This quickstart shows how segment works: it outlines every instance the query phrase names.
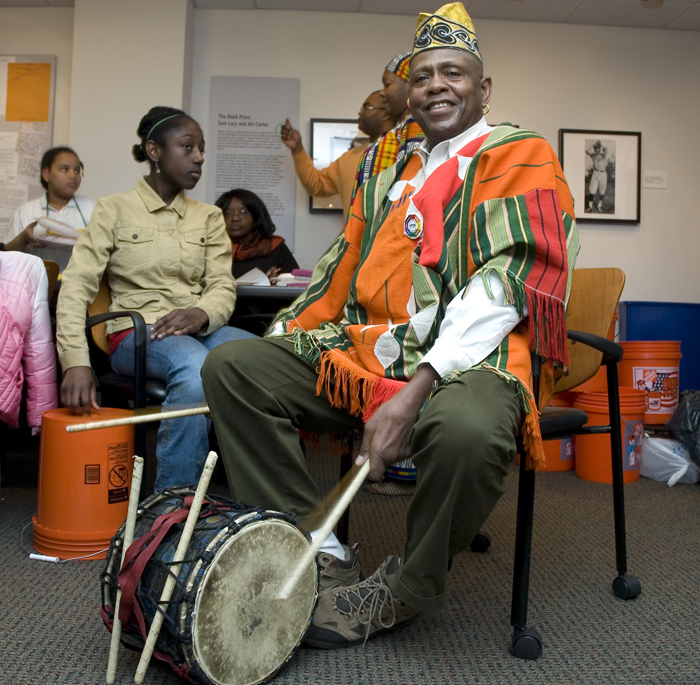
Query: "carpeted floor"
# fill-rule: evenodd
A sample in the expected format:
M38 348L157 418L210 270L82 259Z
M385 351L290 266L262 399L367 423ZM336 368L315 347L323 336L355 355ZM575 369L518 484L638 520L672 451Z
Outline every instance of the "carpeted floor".
M484 556L466 552L454 560L447 606L440 614L420 617L407 628L369 642L365 647L328 652L302 648L275 681L277 685L326 684L392 685L474 683L489 685L526 684L700 684L700 534L700 486L668 486L647 479L625 486L630 572L642 578L643 594L629 603L614 599L610 588L614 570L611 487L582 481L572 472L538 476L529 620L541 632L545 650L536 662L520 661L509 652L511 630L509 620L517 474L513 468L506 493L486 525L494 544ZM20 445L10 443L6 473L10 486L0 490L0 684L103 684L110 637L99 616L101 561L52 564L29 560L20 547L20 531L36 511L37 442L24 438ZM352 505L351 539L360 542L363 570L370 574L389 552L400 552L408 497L383 497L361 492ZM312 452L308 460L325 490L334 482L338 467L335 460ZM138 654L121 649L117 683L132 683ZM144 683L152 685L176 684L181 681L160 665L152 663ZM25 540L31 545L31 527ZM226 488L219 479L218 492Z

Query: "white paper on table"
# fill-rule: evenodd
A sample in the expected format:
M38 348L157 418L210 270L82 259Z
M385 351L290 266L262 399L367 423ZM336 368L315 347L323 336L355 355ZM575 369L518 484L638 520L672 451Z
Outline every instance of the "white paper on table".
M271 285L270 281L266 274L258 268L255 268L236 279L236 283L239 285L254 286L267 286Z

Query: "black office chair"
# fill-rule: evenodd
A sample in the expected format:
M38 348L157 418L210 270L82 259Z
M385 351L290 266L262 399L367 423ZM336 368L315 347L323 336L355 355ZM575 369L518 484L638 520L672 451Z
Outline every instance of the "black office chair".
M134 311L109 312L111 297L106 273L102 280L98 294L94 301L88 308L86 327L90 333L93 344L91 348L91 363L96 372L102 404L106 406L131 407L136 410L152 405L160 405L165 401L166 387L165 381L146 377L146 325L141 313ZM106 331L106 320L129 317L133 323L135 340L134 363L134 376L116 374L110 368L108 362L109 348ZM147 424L135 424L134 429L134 450L137 455L147 459L146 439ZM144 478L141 488L141 500L145 497L146 482Z
M615 596L626 601L641 594L641 584L638 578L627 573L627 563L622 458L622 445L617 364L623 356L622 347L606 338L624 285L624 273L618 269L574 269L567 319L570 363L569 372L557 381L555 389L560 392L572 389L596 374L602 362L606 366L609 409L609 425L585 427L589 417L584 412L575 408L546 407L541 411L540 428L544 440L557 440L577 435L610 434L611 446L617 574L611 586ZM525 659L537 659L542 652L542 640L537 630L527 624L527 618L535 481L535 472L527 468L525 459L521 459L517 512L516 535L511 612L511 624L514 629L511 645L515 656ZM540 359L533 356L534 397L539 397Z

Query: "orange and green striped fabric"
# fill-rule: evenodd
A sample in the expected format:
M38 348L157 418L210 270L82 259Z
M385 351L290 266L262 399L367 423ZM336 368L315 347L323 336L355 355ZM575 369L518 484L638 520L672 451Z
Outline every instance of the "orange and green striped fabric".
M318 389L326 388L333 403L366 418L377 406L397 392L415 374L417 366L436 340L448 304L454 297L463 296L472 278L485 276L494 272L503 283L507 300L526 318L479 366L519 382L528 419L524 428L530 458L536 462L542 457L535 406L530 393L530 350L537 351L552 363L563 364L565 356L565 313L570 276L579 246L571 196L552 148L537 134L501 126L491 132L471 160L456 156L437 169L414 196L408 183L394 202L386 194L396 182L413 180L422 162L415 153L368 181L357 195L346 229L317 265L307 292L278 315L302 355L320 367ZM403 228L409 198L423 219L423 234L416 241L406 237ZM470 369L455 369L446 381Z

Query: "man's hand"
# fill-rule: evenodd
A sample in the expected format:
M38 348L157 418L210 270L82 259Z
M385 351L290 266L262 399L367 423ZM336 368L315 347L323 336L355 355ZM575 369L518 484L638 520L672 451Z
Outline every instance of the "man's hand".
M387 466L412 457L408 437L411 429L418 418L421 406L432 390L433 381L439 380L439 374L427 363L419 366L415 377L391 399L382 405L367 423L364 430L364 437L356 464L361 465L368 457L371 461L369 480L378 481L382 479Z
M61 403L72 411L72 413L77 415L92 414L92 411L98 411L100 407L97 403L96 396L96 391L93 379L92 370L89 366L79 366L68 369L64 375L60 390L60 395Z
M208 316L201 308L194 307L189 309L176 309L162 317L158 318L151 328L150 335L150 340L163 339L172 335L189 335L196 334L208 321Z
M292 127L288 117L282 126L280 132L280 136L283 143L287 148L291 150L293 154L297 154L303 150L302 139L300 133Z

